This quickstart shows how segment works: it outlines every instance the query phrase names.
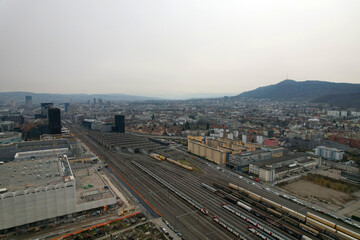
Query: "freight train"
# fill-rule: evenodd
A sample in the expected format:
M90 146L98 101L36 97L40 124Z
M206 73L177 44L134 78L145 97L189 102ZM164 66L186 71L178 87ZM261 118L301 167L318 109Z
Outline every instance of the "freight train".
M181 163L180 162L169 158L156 153L153 153L149 154L149 156L159 161L166 160L181 167L191 171L193 170L193 167L191 167Z
M316 235L316 231L317 232L325 233L331 236L335 239L342 239L351 240L360 239L360 234L344 227L336 224L332 222L309 212L306 215L306 216L293 210L272 201L254 193L245 189L230 183L229 187L237 190L243 193L256 202L258 202L268 206L267 211L278 217L284 217L284 220L289 222L296 226L300 226L300 224L286 217L286 215L291 217L295 219L301 223L306 223L306 224L312 226L305 230L314 234L313 235L319 236L321 234ZM305 231L304 224L301 224L302 227ZM230 189L223 187L219 189L225 188L229 191Z

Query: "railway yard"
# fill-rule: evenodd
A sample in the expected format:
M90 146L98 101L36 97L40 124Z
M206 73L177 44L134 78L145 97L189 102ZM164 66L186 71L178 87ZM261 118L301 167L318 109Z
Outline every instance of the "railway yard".
M140 153L128 153L110 150L102 145L98 144L97 140L84 133L84 129L76 125L68 124L69 129L108 165L103 171L115 176L122 185L132 193L144 210L144 214L154 218L161 217L169 222L174 230L179 231L185 239L327 239L331 240L348 239L360 239L359 229L302 205L279 196L247 182L235 175L230 175L202 162L188 159L193 165L202 171L196 171L182 166L176 161L165 161Z

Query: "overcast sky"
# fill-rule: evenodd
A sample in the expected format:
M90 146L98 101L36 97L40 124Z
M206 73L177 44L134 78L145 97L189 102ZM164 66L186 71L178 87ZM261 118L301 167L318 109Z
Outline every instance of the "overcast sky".
M26 91L56 93L118 93L175 98L200 94L236 94L261 86L278 83L287 77L298 81L311 80L320 80L338 82L360 83L360 0L285 0L281 1L273 0L162 0L116 0L112 1L72 0L22 0L0 0L0 91Z

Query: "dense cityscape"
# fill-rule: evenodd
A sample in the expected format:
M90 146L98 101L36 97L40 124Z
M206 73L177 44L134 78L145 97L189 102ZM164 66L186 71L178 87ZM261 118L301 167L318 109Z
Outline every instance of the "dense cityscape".
M61 238L66 239L135 239L183 238L188 239L225 239L232 238L253 239L259 237L265 239L358 239L360 226L359 175L360 154L359 109L338 107L327 104L302 101L282 101L231 97L181 100L111 101L95 98L82 102L40 102L29 94L22 101L11 99L1 105L1 152L1 212L1 232L5 238L23 239L25 233L35 239Z
M231 240L360 240L360 0L226 0L183 0L179 1L157 0L0 0L0 240Z

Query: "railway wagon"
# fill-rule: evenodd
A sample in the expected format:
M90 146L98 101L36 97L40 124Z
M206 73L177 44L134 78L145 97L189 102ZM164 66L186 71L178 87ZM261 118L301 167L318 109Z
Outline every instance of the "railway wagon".
M307 224L309 224L317 229L321 230L320 231L333 234L333 235L336 234L336 229L330 227L326 225L311 218L307 218L306 221Z
M221 184L213 183L213 186L217 188L222 190L227 193L231 193L234 192L230 189L226 187Z
M319 231L315 230L315 229L308 226L304 224L300 223L299 226L300 228L309 233L315 236L318 236L319 235Z
M201 183L201 186L206 189L210 191L211 192L216 192L217 190L211 187L204 183Z
M223 198L230 202L234 204L237 204L238 200L235 198L231 196L226 196Z
M260 230L258 230L251 226L248 226L248 230L254 234L255 235L264 240L272 240L276 238L273 238L264 233Z
M259 195L249 192L248 194L250 198L258 202L260 202L260 201L262 197Z
M217 195L223 198L226 196L226 193L221 190L218 190L214 193Z
M253 201L252 205L254 205L264 211L268 211L266 210L269 208L264 205L255 201Z
M307 212L306 216L309 218L311 218L328 226L332 228L335 228L336 224L330 221L320 217L316 215L309 212Z
M299 222L296 220L287 216L284 216L284 221L288 222L289 223L294 226L299 226Z
M281 229L284 231L285 231L291 235L298 239L302 239L303 235L300 233L285 225L281 225Z
M305 222L306 218L306 216L299 213L293 210L286 207L282 206L281 209L283 212L288 214L297 219L302 220L300 221Z
M250 212L252 211L252 208L245 204L239 201L236 203L236 204L246 210Z
M243 192L246 190L234 184L230 183L229 182L229 187Z
M271 208L267 208L266 211L279 218L281 218L283 215L280 213L276 211Z
M341 232L346 234L355 238L360 239L360 234L350 230L346 228L339 225L336 225L336 229L338 230L338 233Z
M281 209L282 205L279 204L268 199L264 198L262 198L261 201L262 202L268 205L270 206L268 207L272 207L279 210Z
M342 239L349 240L357 240L360 238L357 238L350 236L349 235L344 233L340 231L337 231L337 235Z

